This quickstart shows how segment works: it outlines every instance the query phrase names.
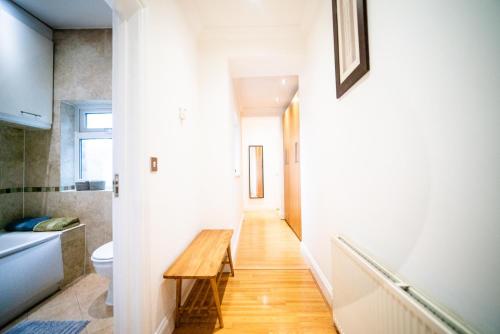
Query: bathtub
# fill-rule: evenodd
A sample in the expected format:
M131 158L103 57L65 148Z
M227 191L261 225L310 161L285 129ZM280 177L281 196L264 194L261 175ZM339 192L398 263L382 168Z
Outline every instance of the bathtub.
M63 268L60 232L6 232L0 231L0 328L4 325L40 301L59 289L59 284L63 278Z

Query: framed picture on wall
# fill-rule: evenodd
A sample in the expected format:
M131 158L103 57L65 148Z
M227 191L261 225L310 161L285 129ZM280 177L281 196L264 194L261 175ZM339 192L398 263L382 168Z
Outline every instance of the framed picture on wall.
M367 23L366 0L332 0L333 18L334 45L336 80L336 95L338 99L365 74L369 71L368 37L367 32Z

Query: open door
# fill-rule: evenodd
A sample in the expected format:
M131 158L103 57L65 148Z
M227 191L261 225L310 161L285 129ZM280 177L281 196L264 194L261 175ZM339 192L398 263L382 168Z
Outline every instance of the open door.
M300 163L300 138L299 109L298 95L296 94L292 101L286 110L283 116L284 170L284 191L285 213L285 219L298 238L302 240L301 216Z
M147 309L149 293L147 282L149 268L146 263L148 247L145 238L147 227L142 214L143 208L141 176L144 172L142 145L143 131L143 109L142 78L143 74L142 61L143 56L142 51L144 8L140 0L116 0L112 2L113 14L113 172L114 176L113 219L113 247L114 333L141 333L152 332Z

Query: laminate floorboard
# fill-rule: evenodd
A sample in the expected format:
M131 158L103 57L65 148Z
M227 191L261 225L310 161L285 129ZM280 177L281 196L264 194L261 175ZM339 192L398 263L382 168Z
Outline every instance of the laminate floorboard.
M285 222L281 220L274 212L247 212L241 231L236 263L235 276L223 275L219 283L219 292L222 303L222 312L225 327L221 329L218 324L211 291L206 282L198 281L193 288L185 305L190 305L197 296L207 296L204 305L208 307L199 311L181 315L178 328L174 329L176 334L193 333L199 334L218 333L278 333L289 334L312 333L316 334L337 333L333 324L331 311L320 291L300 252L300 242Z

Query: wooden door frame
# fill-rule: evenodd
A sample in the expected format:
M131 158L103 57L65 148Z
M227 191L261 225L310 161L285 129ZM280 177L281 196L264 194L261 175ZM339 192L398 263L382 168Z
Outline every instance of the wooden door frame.
M248 176L249 182L248 180L249 186L249 198L252 199L263 199L265 196L264 167L264 146L262 145L249 145L248 148ZM251 181L250 174L251 166L250 151L252 147L261 147L262 149L262 197L252 197L251 194Z

